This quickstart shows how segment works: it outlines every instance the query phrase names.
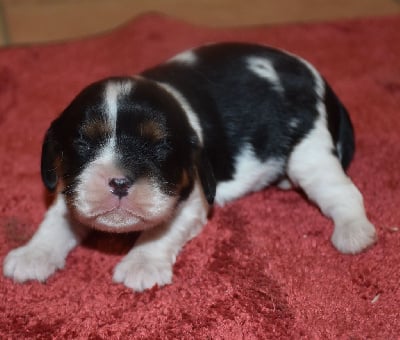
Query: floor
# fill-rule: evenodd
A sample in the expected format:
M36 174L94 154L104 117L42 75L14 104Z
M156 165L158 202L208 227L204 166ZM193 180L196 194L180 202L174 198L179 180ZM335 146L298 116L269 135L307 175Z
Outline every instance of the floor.
M190 22L213 26L253 25L258 24L315 21L329 20L381 15L400 14L400 0L250 0L99 0L0 0L0 46L62 40L85 36L111 29L128 20L145 12L152 11L158 11Z

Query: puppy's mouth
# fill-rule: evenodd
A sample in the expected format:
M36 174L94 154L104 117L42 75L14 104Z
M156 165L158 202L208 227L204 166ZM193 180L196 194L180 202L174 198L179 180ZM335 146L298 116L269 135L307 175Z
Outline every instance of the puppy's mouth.
M95 212L89 216L78 216L78 219L90 225L94 228L102 231L115 232L124 232L137 231L145 229L147 225L146 218L130 210L125 208L118 205L112 208Z
M120 232L135 231L143 229L143 228L146 223L144 218L125 209L117 207L109 211L101 213L94 218L95 225L94 226L99 229L106 230L110 230Z

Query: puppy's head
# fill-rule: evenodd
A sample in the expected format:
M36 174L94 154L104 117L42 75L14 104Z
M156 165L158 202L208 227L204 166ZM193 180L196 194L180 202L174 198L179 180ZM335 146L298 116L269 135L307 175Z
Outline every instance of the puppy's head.
M111 78L93 84L83 90L51 125L45 136L42 153L42 179L48 189L62 191L73 214L82 222L102 230L119 231L142 230L164 222L171 218L178 203L186 198L192 190L195 181L199 178L204 188L207 199L212 202L215 192L215 184L209 164L202 154L199 139L189 122L181 106L167 91L153 82L138 78Z

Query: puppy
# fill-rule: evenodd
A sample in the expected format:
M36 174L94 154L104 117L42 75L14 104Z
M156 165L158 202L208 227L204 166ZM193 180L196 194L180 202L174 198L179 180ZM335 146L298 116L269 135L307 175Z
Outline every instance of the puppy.
M171 283L174 262L184 244L199 233L206 222L209 209L214 202L220 205L273 184L285 189L299 186L334 224L332 243L341 253L358 253L375 242L375 227L367 219L361 194L344 171L351 161L354 151L353 129L347 112L332 90L312 65L296 56L267 47L248 44L224 43L202 47L182 53L162 64L133 77L115 77L96 82L83 90L51 125L45 136L42 152L41 173L45 186L56 193L56 198L34 236L26 245L10 252L4 261L4 274L18 282L34 279L44 281L58 269L63 268L67 254L85 237L88 227L110 232L142 231L135 246L115 268L113 279L137 291Z

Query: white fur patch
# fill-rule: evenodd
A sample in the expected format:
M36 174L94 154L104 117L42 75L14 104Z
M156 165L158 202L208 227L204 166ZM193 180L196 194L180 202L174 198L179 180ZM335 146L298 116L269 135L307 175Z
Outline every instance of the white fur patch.
M281 83L279 76L274 67L271 61L266 58L256 57L248 57L247 60L247 66L249 70L258 76L267 80L268 80L277 91L281 92L285 91Z
M293 188L293 186L289 179L288 178L284 178L277 183L277 187L282 190L289 190Z
M289 123L289 127L292 129L297 129L297 128L300 124L300 123L299 119L294 118L290 120Z
M280 159L269 159L265 162L261 162L256 156L250 145L246 145L241 152L235 159L235 172L232 180L225 181L218 184L216 192L215 202L220 205L240 197L248 193L262 189L276 180L283 171L284 161Z
M336 148L339 159L342 160L343 154L342 143L341 145L340 141L336 144Z
M157 82L157 84L163 88L175 98L178 103L179 103L186 114L190 125L196 133L198 137L201 144L203 143L203 135L201 126L197 115L189 103L180 92L170 85L165 83Z
M186 64L194 64L196 63L198 59L197 56L193 50L189 50L178 54L167 61L168 62L178 62Z
M106 86L105 93L105 101L106 107L107 117L111 126L115 128L117 118L118 104L118 99L119 97L127 94L131 91L133 84L132 80L127 80L125 81L109 81Z

